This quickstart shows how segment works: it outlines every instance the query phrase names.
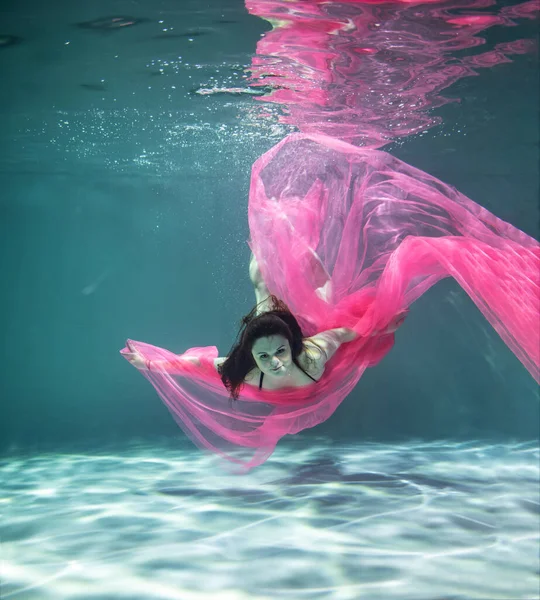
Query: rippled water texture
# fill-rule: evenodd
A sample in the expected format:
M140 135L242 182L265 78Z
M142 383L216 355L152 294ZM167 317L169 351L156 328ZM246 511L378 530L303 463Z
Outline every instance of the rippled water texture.
M235 599L299 598L344 600L369 599L530 599L538 596L539 453L533 445L433 444L328 446L322 439L308 451L296 441L282 445L265 466L243 477L224 474L208 456L167 446L138 446L86 454L57 454L5 459L0 464L4 491L0 500L4 511L1 530L4 582L1 599L37 600L188 599Z
M510 56L534 51L535 43L529 39L517 39L492 45L487 42L486 33L491 27L514 27L519 19L534 19L539 9L536 0L529 0L513 7L500 7L492 0L430 0L426 2L405 1L399 2L346 0L338 3L316 2L291 2L287 0L246 0L246 6L251 13L269 21L274 26L257 45L257 53L252 62L252 85L273 86L275 90L260 100L285 106L281 122L297 125L303 133L322 133L363 146L381 147L397 139L421 132L442 122L440 117L427 112L450 101L441 92L463 78L477 75L480 69L512 61Z

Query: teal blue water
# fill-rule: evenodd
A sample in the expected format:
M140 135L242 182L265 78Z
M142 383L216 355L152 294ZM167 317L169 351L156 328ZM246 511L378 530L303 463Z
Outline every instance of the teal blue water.
M25 1L0 7L0 34L19 37L0 47L0 242L2 255L0 426L2 461L3 552L8 568L1 597L23 599L214 598L532 598L537 589L538 522L538 439L540 432L538 386L458 286L445 280L414 304L391 353L365 376L331 419L307 434L279 445L277 456L243 481L220 474L211 459L182 444L184 438L151 387L117 353L129 337L181 352L192 346L217 345L223 355L232 344L240 317L251 309L254 299L248 276L247 205L250 169L254 160L292 130L277 121L278 107L266 107L274 116L261 120L258 102L246 94L197 94L198 89L246 87L245 71L268 24L250 15L237 0L72 3ZM444 124L388 148L397 157L442 179L501 217L538 239L538 57L530 53L461 81L446 92L462 101L436 109ZM516 28L490 29L488 43L537 35L534 22L520 22ZM149 20L112 30L75 26L111 14ZM358 472L383 474L379 479L346 479ZM245 560L255 557L260 562L247 578ZM268 564L281 574L273 580L264 570ZM369 529L356 526L369 518Z
M257 41L270 25L248 14L240 1L179 4L171 1L77 7L66 1L52 7L27 1L3 13L2 28L22 41L1 49L2 86L0 92L1 129L0 198L4 293L0 299L3 418L0 424L0 447L100 442L176 433L176 426L149 386L117 355L126 338L139 339L180 352L191 346L216 344L223 354L231 346L240 317L250 310L254 299L247 273L247 200L251 163L290 130L277 122L277 106L265 105L276 117L261 120L258 102L248 95L197 95L197 89L247 86L245 78ZM380 366L367 372L354 393L333 418L316 431L342 439L472 438L531 439L539 437L538 387L460 289L446 280L417 302L398 336L396 347ZM437 109L444 124L389 148L397 156L445 181L531 235L538 236L538 58L529 53L457 83L445 93L462 100ZM111 30L80 28L73 24L116 14L150 19L133 26ZM534 35L535 22L523 21L517 28L491 28L487 44Z

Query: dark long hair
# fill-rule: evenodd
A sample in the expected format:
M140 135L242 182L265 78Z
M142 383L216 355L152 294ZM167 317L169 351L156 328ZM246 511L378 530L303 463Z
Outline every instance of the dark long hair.
M272 309L257 315L257 306L247 315L242 318L241 325L237 338L226 359L218 368L223 383L230 393L232 399L237 399L246 376L256 365L251 351L254 343L257 339L274 335L282 335L288 340L291 348L293 362L298 366L298 357L304 348L302 330L297 320L284 303L275 296L270 296Z

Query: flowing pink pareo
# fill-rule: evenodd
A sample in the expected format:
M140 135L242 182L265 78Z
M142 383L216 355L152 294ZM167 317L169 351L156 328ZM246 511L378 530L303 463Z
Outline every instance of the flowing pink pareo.
M148 361L165 360L168 366L141 372L153 385L179 425L195 443L249 469L265 461L272 452L280 438L314 426L328 419L356 384L367 367L376 365L393 346L394 335L374 335L390 323L398 311L408 306L441 278L453 276L536 380L540 381L540 245L532 238L499 219L451 187L381 151L361 149L327 136L292 134L260 158L253 166L249 205L250 243L270 291L285 301L301 323L305 336L337 326L351 326L362 337L340 347L316 385L269 392L245 385L237 402L231 402L212 363L218 352L215 347L193 348L178 356L160 348L138 342L131 343ZM315 293L328 275L332 281L332 292L326 303Z

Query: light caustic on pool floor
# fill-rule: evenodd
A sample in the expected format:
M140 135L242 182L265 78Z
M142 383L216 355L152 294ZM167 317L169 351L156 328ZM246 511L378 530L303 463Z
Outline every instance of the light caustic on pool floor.
M0 464L2 482L2 599L32 600L193 599L385 599L530 599L538 597L539 508L539 452L535 444L493 445L474 443L333 446L302 437L282 446L265 465L244 476L225 473L212 457L168 444L90 450L85 454L64 453L5 458Z

